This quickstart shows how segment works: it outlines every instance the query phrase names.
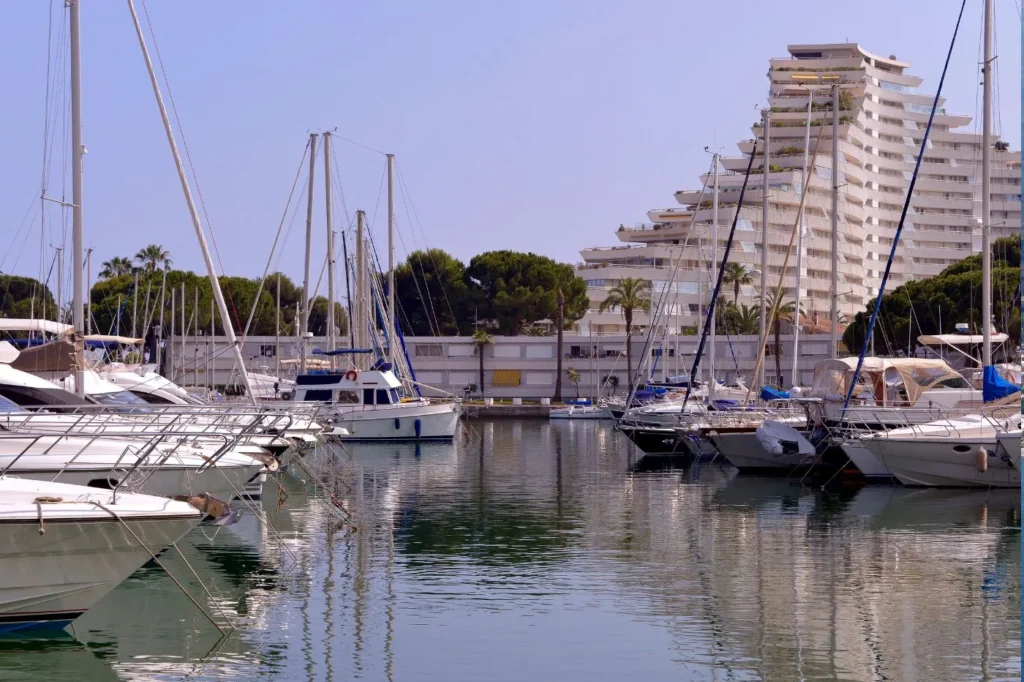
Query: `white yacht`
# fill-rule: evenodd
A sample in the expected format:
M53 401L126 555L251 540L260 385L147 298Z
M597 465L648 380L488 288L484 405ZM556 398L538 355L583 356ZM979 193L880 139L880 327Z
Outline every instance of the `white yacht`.
M937 487L992 487L1019 488L1021 484L1020 466L1021 454L1021 415L1019 411L1007 416L996 416L992 414L973 414L877 433L862 435L859 439L863 447L873 455L885 470L905 485Z
M8 476L0 476L0 603L0 632L17 632L64 628L139 568L199 524L208 508L199 505L146 495L107 491L58 483L25 480Z
M457 430L461 407L457 400L437 401L420 398L404 398L400 396L402 385L388 364L378 364L376 369L299 375L296 379L294 401L323 403L324 407L318 413L328 435L332 435L343 441L407 441L452 440Z

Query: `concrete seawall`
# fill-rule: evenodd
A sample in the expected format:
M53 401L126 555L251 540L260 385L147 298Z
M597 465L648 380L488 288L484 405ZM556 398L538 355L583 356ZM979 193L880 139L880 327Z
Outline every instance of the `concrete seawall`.
M465 416L466 420L483 419L548 419L552 406L538 405L518 405L496 404L491 406L477 405L464 405Z

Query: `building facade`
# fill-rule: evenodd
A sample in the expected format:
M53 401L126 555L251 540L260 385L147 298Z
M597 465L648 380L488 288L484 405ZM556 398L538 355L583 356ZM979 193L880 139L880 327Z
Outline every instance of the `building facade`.
M920 89L922 79L907 72L909 65L893 56L880 57L854 44L789 45L789 56L769 60L769 172L763 172L764 128L761 119L752 125L753 137L738 142L739 156L720 157L717 261L721 260L734 218L737 231L730 258L751 275L750 282L730 283L723 289L726 299L757 308L759 304L763 191L768 190L767 271L768 290L773 293L781 275L784 302L797 299L797 270L804 322L829 330L833 167L838 181L838 300L841 326L877 295L935 95ZM592 307L578 327L600 333L623 333L624 323L620 312L597 310L611 288L627 276L651 280L654 301L665 295L668 331L697 326L713 285L709 264L712 252L712 172L700 176L702 188L680 190L674 196L681 207L649 211L649 223L617 229L620 246L585 248L579 274L588 284ZM911 279L935 276L945 267L981 250L981 135L967 131L972 117L949 112L940 98L890 277L889 291ZM991 229L993 239L1019 234L1021 213L1020 153L991 138ZM799 240L785 264L803 190L805 158L812 157L817 147L817 157L806 173L808 188ZM738 207L739 194L756 137L757 150L742 207ZM833 131L833 83L838 83L838 127ZM640 312L636 322L642 329L650 325L650 317ZM669 276L679 260L679 274L667 293ZM837 134L838 158L832 159L832 133Z
M553 336L499 336L483 348L484 393L487 397L536 399L553 397L557 375L557 339ZM613 392L605 378L617 376L619 396L627 387L626 346L624 335L565 334L563 339L562 392L563 398L603 396ZM470 337L406 337L405 344L417 381L437 390L423 390L426 395L465 394L472 384L472 395L479 395L480 359ZM194 336L168 338L169 365L165 374L179 385L191 387L220 387L241 382L224 336ZM279 346L275 337L247 337L242 343L242 354L252 372L290 379L295 377L300 348L295 338L282 339ZM717 361L715 374L719 381L730 382L740 375L749 382L756 364L759 339L755 336L722 337L718 338L716 347ZM699 339L689 336L653 345L646 375L657 379L689 373ZM802 385L810 385L814 364L829 357L828 335L802 335L798 363ZM788 383L792 364L792 335L782 335L782 373ZM644 338L633 337L633 370L644 354ZM767 381L774 383L776 375L773 355L765 357ZM709 339L699 376L707 378ZM325 347L326 339L312 338L307 348ZM569 377L570 368L579 374L575 385ZM348 360L343 358L338 366L344 368Z

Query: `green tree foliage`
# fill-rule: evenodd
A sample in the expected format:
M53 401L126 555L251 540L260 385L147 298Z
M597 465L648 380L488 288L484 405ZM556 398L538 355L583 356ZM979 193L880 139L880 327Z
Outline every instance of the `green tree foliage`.
M536 254L503 250L487 252L474 256L466 270L467 282L471 288L471 306L476 307L479 318L492 321L498 334L517 335L532 322L543 319L554 320L557 306L557 291L561 289L565 297L564 324L569 325L583 317L590 305L585 283L577 276L573 267ZM473 308L465 312L471 317L474 313Z
M950 265L935 277L910 281L884 294L874 333L876 355L888 355L906 351L909 340L912 348L917 348L917 337L924 334L951 333L956 323L968 323L974 333L981 334L981 254L975 254ZM1019 291L1021 246L1020 237L997 239L992 245L992 306L997 329L1010 335L1010 345L1019 345L1021 330ZM863 345L875 300L870 300L864 311L858 313L843 334L843 342L852 353L859 353ZM911 330L911 300L913 304L913 326ZM938 326L941 311L942 329Z
M223 326L213 301L212 287L207 276L185 271L171 270L166 272L166 282L164 326L170 331L171 291L176 292L175 311L175 333L181 334L181 287L185 287L185 315L188 334L194 334L196 329L209 334L212 311L215 333L223 335ZM133 330L132 317L134 304L133 275L126 274L99 280L93 287L90 297L93 319L93 329L98 333L112 333L119 328L121 335L129 335ZM240 277L221 277L220 282L233 327L238 334L243 333L259 287L259 280ZM147 291L150 324L158 322L163 272L142 270L139 278L138 319L134 327L136 334L144 334L146 329ZM265 282L248 334L252 336L275 334L277 274L270 274ZM281 279L281 335L293 335L297 306L302 294L301 288L282 274ZM326 297L317 297L313 301L310 317L310 331L316 336L326 335ZM341 336L348 333L347 317L342 305L336 302L335 317ZM119 295L121 303L120 328L117 324ZM198 309L195 303L198 289Z
M36 318L47 317L55 320L57 316L55 299L48 287L41 284L34 278L0 274L0 316L10 318L30 318L34 312Z
M421 336L471 334L473 329L473 307L469 301L470 292L467 285L465 264L439 248L412 252L404 263L399 264L395 269L396 295L401 323L405 334Z
M583 316L589 306L585 283L575 273L573 267L536 254L507 251L486 252L473 258L468 267L442 249L412 252L405 262L397 266L395 273L399 318L405 333L413 335L470 335L479 324L485 324L491 332L504 335L545 334L532 323L542 320L554 320L557 312L557 291L561 289L565 297L563 326L569 326Z

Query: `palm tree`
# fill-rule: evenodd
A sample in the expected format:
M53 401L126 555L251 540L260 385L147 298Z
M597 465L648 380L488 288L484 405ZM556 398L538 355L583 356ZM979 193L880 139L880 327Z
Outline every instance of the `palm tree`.
M728 284L733 284L734 299L733 304L737 303L740 290L742 285L752 284L753 280L750 274L743 265L736 263L726 263L724 270L723 283Z
M570 367L566 371L569 381L573 384L576 398L579 399L579 382L581 378L580 372L575 369Z
M758 334L760 331L760 310L757 308L743 304L735 309L735 320L737 328L736 334Z
M772 328L774 337L776 376L778 380L780 389L783 385L781 367L781 354L780 323L783 319L793 320L795 309L794 302L780 301L779 307L775 314L772 324ZM771 320L771 312L776 305L774 292L769 292L766 297L766 310ZM806 315L801 309L801 316Z
M103 262L101 266L102 268L99 277L107 279L123 275L131 274L133 270L132 260L126 257L116 257Z
M485 329L479 328L474 331L472 338L472 342L475 347L474 353L478 355L479 359L479 390L482 397L484 394L484 347L493 343L494 339Z
M172 263L170 252L159 245L155 244L150 244L139 251L135 256L135 260L148 272L154 272L161 268L169 269Z
M554 391L553 402L558 402L562 400L562 384L561 375L562 369L563 347L564 304L565 303L563 291L559 288L557 292L557 298L556 317L555 321L557 333L556 355L557 359L556 374L556 382Z
M607 385L610 389L610 395L614 396L616 392L619 385L619 379L617 375L608 375L603 379L602 385Z
M626 331L627 371L629 382L633 382L631 344L631 337L634 312L639 311L650 312L651 300L650 301L651 281L624 277L619 284L611 289L603 302L599 305L599 312L610 310L621 309L625 321Z

